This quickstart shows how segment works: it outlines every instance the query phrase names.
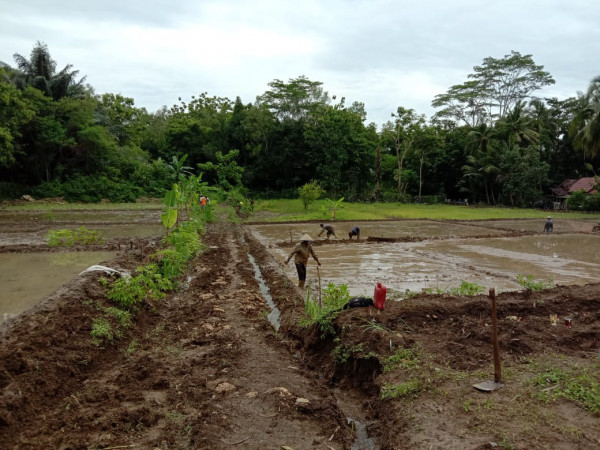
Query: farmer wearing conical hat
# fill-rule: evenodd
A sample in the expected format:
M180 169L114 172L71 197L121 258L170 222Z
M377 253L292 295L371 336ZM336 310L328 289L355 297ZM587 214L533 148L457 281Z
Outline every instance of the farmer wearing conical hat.
M553 231L553 225L552 220L550 215L549 217L548 215L547 220L544 226L544 232L545 232L549 233Z
M306 275L306 268L309 256L312 255L319 266L321 265L310 243L312 239L308 234L304 234L300 239L301 241L293 250L288 257L286 261L286 265L290 261L291 257L295 255L294 260L296 268L298 273L299 281L298 287L303 288L305 283Z

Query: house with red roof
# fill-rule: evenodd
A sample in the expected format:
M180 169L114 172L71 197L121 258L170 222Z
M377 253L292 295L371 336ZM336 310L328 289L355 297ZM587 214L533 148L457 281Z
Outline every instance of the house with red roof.
M551 189L553 196L554 209L566 209L566 201L569 197L569 196L575 192L583 190L587 195L592 194L597 192L596 187L600 182L596 177L585 177L578 179L566 179L557 187Z

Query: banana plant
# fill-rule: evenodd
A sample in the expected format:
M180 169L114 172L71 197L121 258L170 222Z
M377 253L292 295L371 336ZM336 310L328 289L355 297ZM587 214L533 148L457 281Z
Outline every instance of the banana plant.
M173 184L173 189L167 192L163 200L165 207L161 215L161 220L162 224L165 228L168 236L169 230L174 227L177 222L178 215L177 206L177 201L180 196L180 192L178 184Z
M332 219L336 219L336 210L339 209L343 208L342 204L344 200L344 197L339 198L341 199L336 200L326 199L328 203L327 207L323 207L323 211L325 214L326 210L333 212L332 213Z

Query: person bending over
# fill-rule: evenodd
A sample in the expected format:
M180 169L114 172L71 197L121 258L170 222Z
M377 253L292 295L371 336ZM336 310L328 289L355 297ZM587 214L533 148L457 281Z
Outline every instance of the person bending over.
M322 233L326 231L327 232L326 236L328 240L331 235L332 235L337 238L336 234L333 226L328 224L320 224L320 226L322 229L318 236L320 237Z

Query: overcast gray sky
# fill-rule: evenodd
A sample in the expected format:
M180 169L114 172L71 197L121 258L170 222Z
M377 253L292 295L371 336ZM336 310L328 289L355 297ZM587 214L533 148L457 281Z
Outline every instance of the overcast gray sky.
M136 105L152 111L203 92L249 103L268 89L268 83L275 79L287 80L303 75L314 81L321 81L325 90L348 103L359 101L365 104L368 122L384 123L399 106L411 108L430 117L435 111L430 105L435 95L445 92L450 86L464 82L474 66L480 65L485 57L501 58L513 50L532 55L536 64L542 64L557 82L537 95L566 98L586 89L591 79L600 74L600 1L596 0L453 0L294 0L94 0L0 0L0 60L14 66L13 53L28 57L36 41L46 42L59 69L71 63L99 93L111 92L134 98Z

